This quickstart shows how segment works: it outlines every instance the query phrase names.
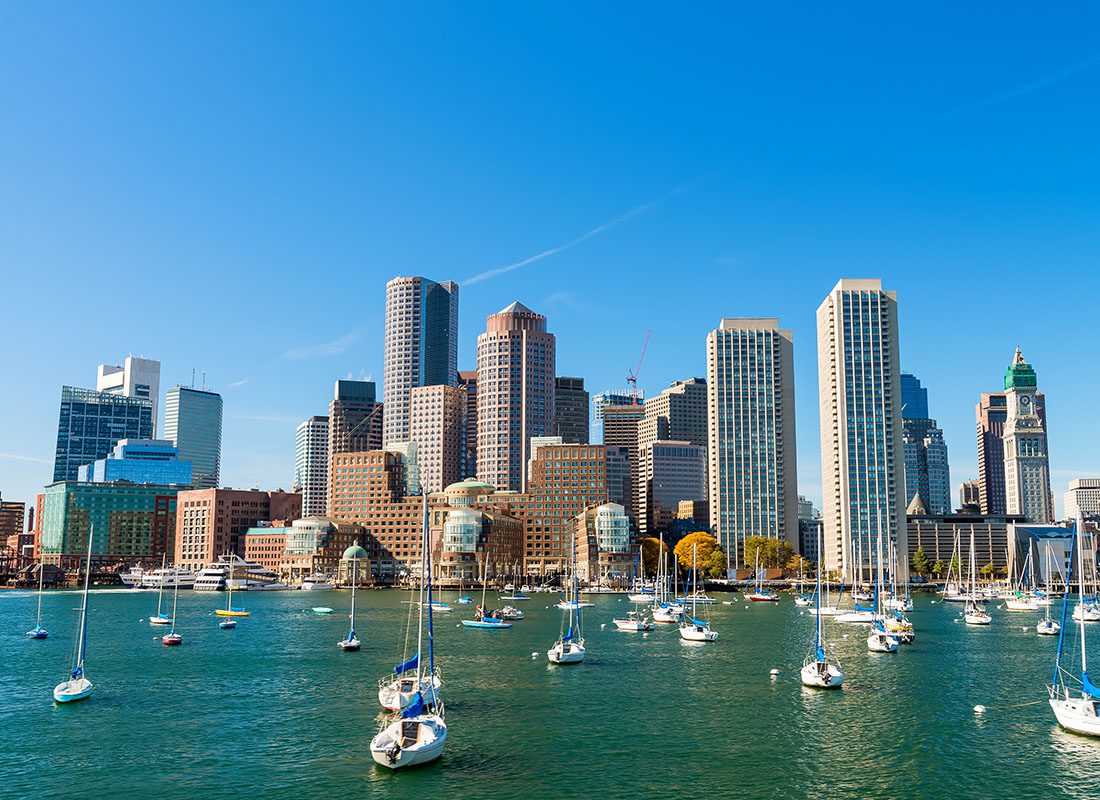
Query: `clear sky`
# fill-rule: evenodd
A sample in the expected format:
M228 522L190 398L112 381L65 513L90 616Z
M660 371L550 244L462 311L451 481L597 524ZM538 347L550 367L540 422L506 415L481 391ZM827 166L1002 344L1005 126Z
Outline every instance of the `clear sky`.
M900 296L902 367L921 378L949 445L954 482L976 476L974 405L981 391L997 391L1015 347L1020 344L1047 395L1053 482L1059 504L1069 478L1098 472L1096 307L1100 245L1100 7L1074 2L1046 15L1034 3L832 4L654 4L172 3L6 4L0 27L0 282L3 289L3 380L0 384L0 489L6 499L30 499L50 477L61 385L94 385L95 365L141 354L163 361L162 388L190 381L193 368L225 397L223 483L290 488L295 423L326 409L336 377L381 377L384 283L399 273L462 281L460 367L471 369L485 316L517 299L547 315L558 338L559 374L584 376L591 391L623 387L648 329L653 331L639 383L652 394L674 379L705 374L705 335L724 316L776 316L796 334L799 489L820 500L815 309L839 277L879 277Z

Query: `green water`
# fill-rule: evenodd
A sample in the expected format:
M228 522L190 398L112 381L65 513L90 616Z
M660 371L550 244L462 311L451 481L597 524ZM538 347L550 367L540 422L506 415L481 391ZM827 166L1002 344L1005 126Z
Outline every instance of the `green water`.
M164 648L146 619L155 609L155 593L99 592L92 595L87 671L97 690L89 701L57 707L50 690L69 670L79 594L49 594L44 605L45 641L27 641L22 634L34 624L35 598L31 593L0 593L0 797L7 798L327 798L655 798L659 797L844 798L1093 798L1100 787L1100 743L1058 730L1046 702L1014 708L996 708L1043 700L1057 638L1035 636L1036 614L998 610L988 629L955 623L958 609L918 598L916 642L894 655L868 653L862 627L832 625L829 636L848 676L842 692L803 690L797 680L812 620L787 597L778 605L737 603L712 607L712 620L722 639L713 644L682 643L674 627L661 626L647 638L614 630L610 618L628 607L618 596L599 597L585 613L589 654L581 666L551 667L543 654L557 636L561 612L547 607L557 597L536 594L524 605L529 617L506 632L457 628L469 606L437 617L437 650L444 674L449 736L445 756L433 766L394 773L373 765L368 746L379 725L375 683L401 656L409 607L397 591L360 593L360 654L340 653L335 646L346 630L347 593L256 593L239 598L253 614L234 630L220 630L210 611L225 598L221 594L181 593L177 628L186 637L181 648ZM312 605L333 606L331 617L308 612ZM971 711L978 702L991 708L982 718Z

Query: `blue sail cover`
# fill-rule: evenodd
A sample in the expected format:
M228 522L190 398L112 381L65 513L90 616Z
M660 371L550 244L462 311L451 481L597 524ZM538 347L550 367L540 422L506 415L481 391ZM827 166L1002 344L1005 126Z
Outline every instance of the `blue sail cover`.
M1100 688L1097 688L1090 680L1087 672L1082 672L1082 691L1086 694L1094 698L1100 698Z
M816 660L823 663L826 659L825 652L822 646L820 644L816 646L815 651Z
M708 624L704 621L703 621L693 618L692 622L695 625L704 627Z
M568 642L573 640L573 629L571 625L562 639L563 642Z
M413 699L409 706L404 709L401 713L401 717L407 719L419 716L423 711L424 707L422 694L418 692Z
M871 612L875 611L873 607L866 607L862 606L857 603L855 606L855 611Z
M394 669L394 674L400 674L417 668L419 663L419 652L414 657L403 663L396 665Z

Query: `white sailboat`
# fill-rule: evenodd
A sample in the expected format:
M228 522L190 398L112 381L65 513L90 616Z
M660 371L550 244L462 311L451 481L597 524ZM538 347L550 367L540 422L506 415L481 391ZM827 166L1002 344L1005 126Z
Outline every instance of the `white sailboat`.
M1077 627L1080 634L1081 666L1080 677L1065 670L1061 664L1065 636L1064 632L1060 633L1052 681L1048 687L1049 703L1060 726L1074 732L1092 736L1100 736L1100 689L1091 682L1087 670L1087 652L1084 620L1077 620ZM1071 552L1075 542L1077 550L1079 592L1084 598L1085 592L1083 549L1085 545L1084 517L1079 512L1071 542ZM1063 602L1062 619L1064 624L1068 604L1069 580L1067 575L1067 591ZM1066 681L1073 682L1073 689Z
M892 653L897 652L899 645L899 640L886 631L882 602L882 584L881 543L882 533L880 525L876 539L874 573L874 582L872 598L873 619L867 641L867 647L870 652Z
M837 689L843 685L844 674L838 661L828 658L822 633L822 615L818 613L814 615L814 641L810 652L804 661L800 674L801 681L804 686L812 688ZM817 571L815 599L818 609L820 608L822 590L821 573L821 565L819 561ZM818 536L818 553L822 552L820 530Z
M234 557L228 553L223 559L226 563L225 586L227 597L226 609L215 609L213 614L226 618L219 622L220 629L231 629L237 626L236 617L249 617L251 613L239 608L233 608L232 599L234 584Z
M585 641L583 637L582 615L579 603L571 603L562 615L561 628L557 642L547 651L547 657L550 662L556 664L570 664L582 662L586 655ZM576 564L576 545L574 536L572 545L570 571L570 576L574 598L579 598Z
M1028 552L1021 573L1019 581L1014 591L1008 594L1004 598L1005 609L1012 611L1037 611L1039 606L1038 600L1034 593L1033 588L1032 548L1029 543Z
M668 557L663 544L663 533L660 538L660 550L661 556L658 567L658 573L651 611L653 622L666 624L679 623L684 613L684 607L673 600L675 588L670 594L668 562Z
M162 581L159 586L158 591L158 600L157 613L149 617L149 625L173 625L173 619L162 613L162 603L164 586ZM162 554L162 572L166 567L166 554ZM176 585L178 591L178 578Z
M177 571L175 578L173 594L173 599L171 623L171 628L169 632L162 637L162 644L166 646L177 646L182 644L183 639L182 635L176 632L174 625L177 613L177 606L179 586L179 575Z
M717 640L719 634L711 628L708 620L699 620L697 608L699 594L697 584L697 546L693 544L692 572L693 588L691 595L691 614L689 619L686 614L679 624L679 632L682 639L688 641L712 642Z
M652 600L656 590L656 586L653 593L645 591L646 587L643 564L641 543L639 541L639 549L638 570L630 593L628 593L628 600L635 603L648 603Z
M778 602L780 598L777 593L763 586L764 576L766 569L762 572L760 568L759 548L756 554L754 573L754 577L756 583L754 591L747 594L746 598L751 601L756 602Z
M355 634L355 605L358 580L358 566L361 559L367 557L366 551L360 545L352 545L344 551L342 558L351 562L351 605L349 617L350 622L348 635L336 644L344 652L358 652L361 647L361 642Z
M423 503L423 518L421 570L426 579L421 581L418 615L417 654L407 669L415 670L413 680L418 689L407 705L403 706L393 719L385 724L370 743L371 755L375 762L390 769L404 768L434 761L442 755L448 734L443 701L439 695L434 662L434 635L432 618L431 547L428 521L427 496L425 492ZM425 614L427 618L427 639L428 667L425 672L420 658L425 634Z
M48 638L48 631L41 626L42 610L42 599L44 591L44 561L41 557L38 565L39 579L37 610L37 619L35 628L26 633L27 637L36 640L42 640Z
M977 595L976 578L976 560L974 542L974 533L972 528L970 543L970 580L969 595L964 610L964 621L970 625L987 625L991 623L992 618L990 614L977 603L976 599Z
M89 528L87 557L85 564L85 579L75 661L69 679L58 684L53 691L54 700L60 703L74 702L90 697L94 686L87 678L84 672L86 648L88 609L92 547L94 536L94 524Z
M479 629L486 629L505 630L512 627L512 623L508 621L496 610L488 610L486 604L488 579L487 578L487 559L482 560L482 584L483 588L481 602L475 608L475 618L471 620L462 620L461 624L465 627Z
M1037 625L1037 631L1038 635L1058 635L1061 630L1061 623L1054 621L1051 617L1050 611L1051 605L1048 603L1044 605L1046 611L1044 619L1040 620ZM1050 561L1051 551L1051 547L1048 541L1046 549L1046 556L1047 570L1046 568L1048 596L1051 583L1051 566Z

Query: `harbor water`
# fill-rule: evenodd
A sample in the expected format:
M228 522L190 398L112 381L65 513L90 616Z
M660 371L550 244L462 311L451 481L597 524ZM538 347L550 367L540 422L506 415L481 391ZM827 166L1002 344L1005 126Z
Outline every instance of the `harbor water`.
M357 598L359 653L340 653L335 644L347 633L347 592L249 592L233 599L253 614L232 630L221 630L211 611L225 600L221 593L180 593L177 630L185 636L182 647L164 648L147 620L157 607L155 592L93 591L90 602L87 673L96 691L87 702L56 706L50 691L70 670L80 593L53 592L44 597L43 624L51 638L32 642L23 633L34 626L36 598L32 592L0 593L0 797L188 800L259 797L271 800L314 798L768 798L1095 798L1100 786L1100 742L1060 731L1045 700L1058 638L1036 636L1038 613L1008 612L992 601L993 624L979 628L957 621L960 608L917 597L916 641L895 654L872 654L865 647L866 627L826 623L826 637L848 676L841 691L803 690L797 675L812 638L812 617L786 594L780 604L748 603L738 594L714 595L727 603L708 608L719 642L682 643L674 626L659 626L647 636L616 631L610 620L630 607L621 595L596 596L584 615L588 660L576 666L550 666L544 654L560 631L556 595L535 594L522 605L528 617L504 632L461 628L473 606L435 615L437 657L442 669L449 735L445 756L433 766L395 773L373 765L368 746L380 723L376 681L404 656L410 606L406 592L364 590ZM1093 623L1088 642L1100 659L1100 623ZM331 606L333 615L313 614L311 606Z

